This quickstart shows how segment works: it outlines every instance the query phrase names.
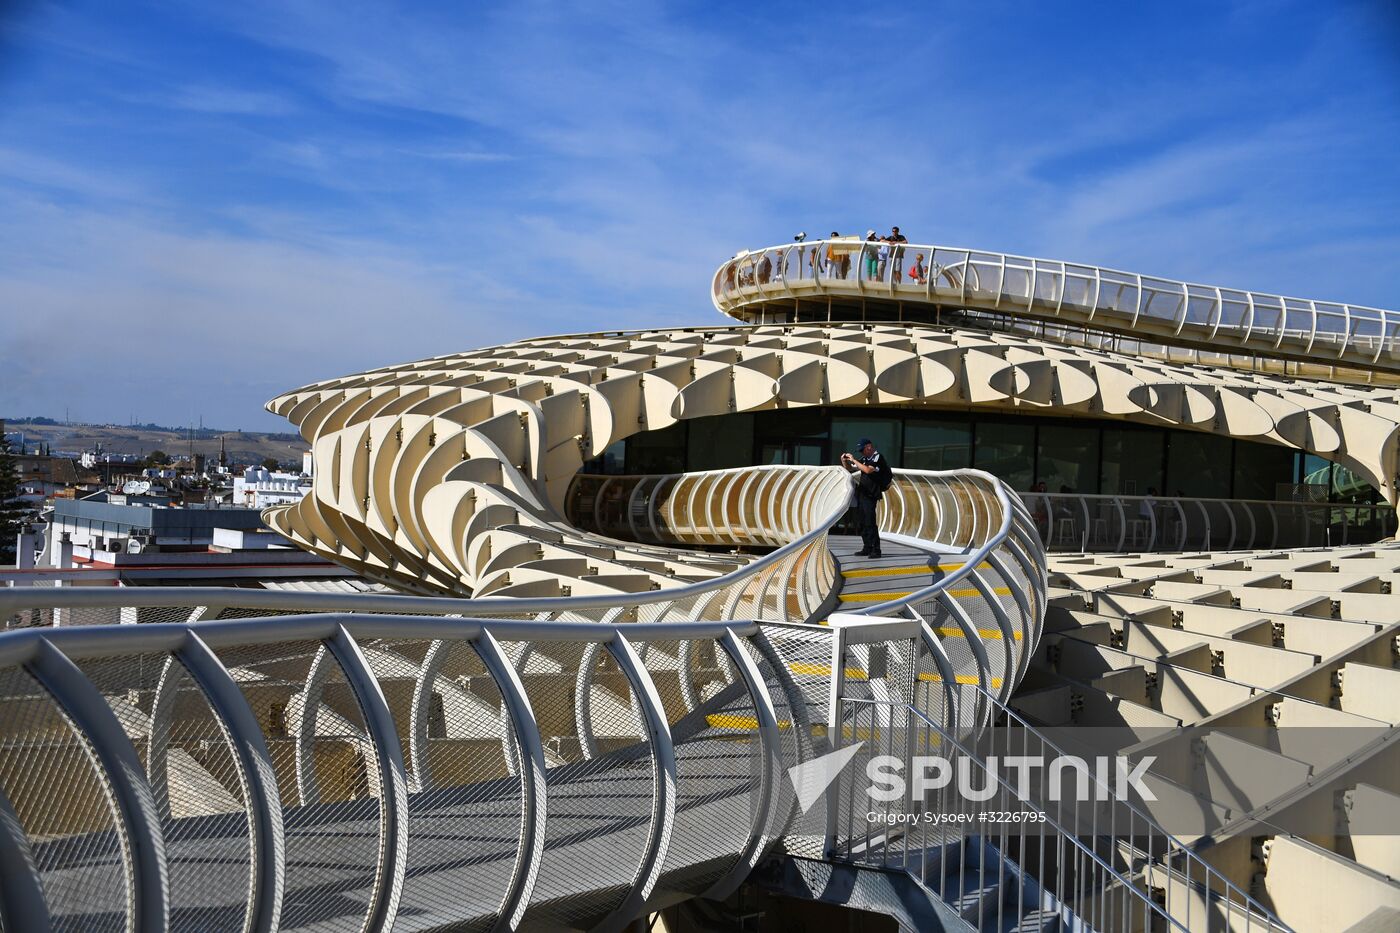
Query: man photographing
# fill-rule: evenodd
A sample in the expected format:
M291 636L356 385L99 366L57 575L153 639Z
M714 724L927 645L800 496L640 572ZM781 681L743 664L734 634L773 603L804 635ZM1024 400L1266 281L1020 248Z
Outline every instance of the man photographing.
M882 557L876 512L876 504L892 482L892 469L877 450L869 438L861 438L854 454L846 452L841 453L841 465L853 473L858 473L855 496L859 528L864 547L855 556Z

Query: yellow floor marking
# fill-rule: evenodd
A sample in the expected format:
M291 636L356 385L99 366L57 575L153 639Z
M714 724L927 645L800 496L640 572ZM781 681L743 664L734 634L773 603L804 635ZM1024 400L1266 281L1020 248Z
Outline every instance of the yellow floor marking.
M916 591L904 592L843 594L839 597L841 602L882 602L905 597ZM965 589L955 589L944 591L951 597L961 599L976 597L982 594L977 588L967 588ZM1007 587L994 587L991 591L993 595L1000 596L1011 595L1011 589Z
M957 674L955 678L955 683L966 685L980 685L980 678L975 675ZM934 673L920 673L918 679L924 682L944 682L941 675ZM1002 684L1002 678L991 678L991 686L995 689L999 689Z
M1002 640L1003 636L1000 630L992 629L977 629L978 634L981 638L989 640ZM958 627L941 627L935 630L940 634L949 637L965 637L963 630ZM1013 640L1020 641L1023 637L1021 631L1013 631Z
M980 595L980 591L975 588L968 588L966 589L957 589L945 591L951 596L955 598L967 598ZM995 595L1001 596L1011 594L1011 589L1008 587L995 587L990 591Z
M830 676L832 667L828 664L816 664L801 662L795 662L788 665L791 672L798 674L812 676ZM845 671L845 675L848 679L861 680L868 679L867 674L864 670L848 667Z
M928 565L920 565L904 567L856 569L852 570L841 570L842 576L848 578L861 578L931 573L932 568ZM948 572L955 571L962 568L964 564L939 564L935 566L939 571ZM992 569L990 563L984 562L975 569L986 570Z
M904 597L915 591L906 591L908 592L886 593L878 593L844 594L839 597L842 602L882 602Z
M930 566L925 564L916 566L884 568L875 568L851 570L842 570L842 576L848 578L860 578L903 575L912 574L926 574L931 572Z
M757 730L759 723L756 717L730 714L711 714L706 717L707 723L710 727L718 728ZM791 720L778 720L777 725L780 731L792 728Z

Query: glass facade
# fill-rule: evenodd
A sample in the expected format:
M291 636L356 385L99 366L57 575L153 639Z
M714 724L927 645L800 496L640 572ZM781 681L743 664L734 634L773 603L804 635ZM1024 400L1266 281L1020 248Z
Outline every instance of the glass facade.
M834 462L835 458L830 452L830 418L823 409L804 408L762 412L755 414L751 442L751 462L766 464L818 465ZM737 436L733 439L736 445L742 445L744 438ZM732 419L740 416L717 416L723 419Z
M833 417L831 427L832 448L836 457L843 451L855 452L856 445L860 439L869 439L884 456L893 458L894 452L902 450L903 424L901 419L885 417L853 417L842 414Z
M1047 423L1038 428L1036 472L1038 480L1044 482L1049 492L1080 492L1097 491L1099 487L1099 459L1100 431L1097 427Z
M1221 490L1231 489L1233 450L1234 441L1228 437L1198 432L1169 431L1167 441L1167 480L1163 495L1194 497L1236 497L1231 494L1222 495Z
M1291 485L1291 476L1298 456L1294 451L1270 445L1250 444L1239 444L1235 446L1233 487L1236 498L1275 499L1280 495L1279 485ZM1370 489L1369 485L1363 484L1366 489Z
M714 416L690 420L687 428L686 463L689 470L713 470L749 466L753 464L752 444L754 415L741 413L730 416Z
M1019 491L1029 491L1035 476L1035 439L1036 425L1028 422L983 421L975 424L975 443L973 457L973 467L994 474ZM896 458L893 462L897 467L901 461Z
M645 432L626 439L625 473L630 474L641 474L682 472L687 469L686 461L688 425L683 421L659 430Z
M1166 442L1165 431L1135 427L1106 427L1101 428L1100 465L1100 491L1105 494L1145 495L1154 488L1160 495L1164 487L1164 474Z
M972 466L998 475L1020 492L1043 480L1049 492L1143 495L1155 488L1159 494L1207 498L1272 499L1289 496L1299 483L1315 486L1314 497L1354 503L1381 502L1379 494L1349 471L1322 458L1276 446L1210 434L1112 422L974 412L816 407L787 409L695 419L629 438L583 466L585 472L652 473L731 468L757 464L832 464L861 437L870 437L897 469L956 469Z
M905 422L903 452L898 462L907 469L937 470L950 470L970 467L972 462L972 427L970 422L918 420L911 419Z

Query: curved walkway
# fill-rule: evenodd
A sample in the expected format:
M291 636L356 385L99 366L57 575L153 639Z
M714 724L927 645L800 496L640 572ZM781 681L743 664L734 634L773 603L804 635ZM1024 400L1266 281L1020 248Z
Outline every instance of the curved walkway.
M1069 321L1150 338L1232 347L1242 352L1288 356L1324 364L1400 370L1400 312L1183 282L1084 264L946 246L908 244L900 246L849 238L787 244L742 252L721 266L712 280L712 299L717 309L745 322L773 323L790 316L800 300L879 298Z

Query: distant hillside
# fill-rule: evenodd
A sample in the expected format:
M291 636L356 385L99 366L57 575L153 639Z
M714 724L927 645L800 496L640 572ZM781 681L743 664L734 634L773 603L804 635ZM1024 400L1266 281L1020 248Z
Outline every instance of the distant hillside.
M40 443L48 443L56 454L62 451L79 452L93 449L99 442L105 452L145 455L159 449L174 457L184 456L191 452L217 458L222 437L231 463L256 463L270 457L282 461L299 461L309 445L296 433L264 433L194 429L192 442L189 430L148 425L134 426L54 423L53 419L44 418L37 420L5 420L5 432L23 432L28 446Z

